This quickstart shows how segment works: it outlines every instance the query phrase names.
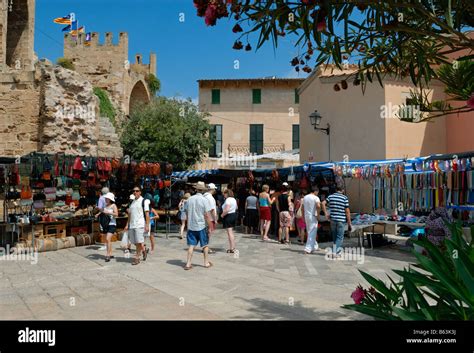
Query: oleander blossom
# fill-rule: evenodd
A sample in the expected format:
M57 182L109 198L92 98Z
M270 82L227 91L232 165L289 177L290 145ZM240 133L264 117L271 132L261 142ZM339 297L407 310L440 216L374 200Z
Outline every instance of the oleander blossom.
M472 94L470 98L466 101L468 102L466 102L468 107L472 109L474 109L474 94Z
M363 300L365 297L365 292L363 288L359 285L356 289L351 295L351 298L354 300L355 304L361 304Z

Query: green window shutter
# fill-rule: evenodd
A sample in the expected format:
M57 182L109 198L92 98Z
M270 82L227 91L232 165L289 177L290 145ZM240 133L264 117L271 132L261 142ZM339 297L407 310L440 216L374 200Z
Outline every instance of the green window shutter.
M293 127L292 132L292 149L299 149L300 147L300 126L297 124L296 124L291 127Z
M220 104L220 89L212 89L212 104Z
M294 90L295 98L295 104L299 104L299 98L298 89L296 89Z
M210 134L211 140L213 144L212 145L209 151L209 157L220 157L222 154L222 134L223 126L221 125L211 125Z
M263 124L251 124L250 127L250 153L263 154Z
M261 89L253 89L252 92L252 100L253 104L261 104Z

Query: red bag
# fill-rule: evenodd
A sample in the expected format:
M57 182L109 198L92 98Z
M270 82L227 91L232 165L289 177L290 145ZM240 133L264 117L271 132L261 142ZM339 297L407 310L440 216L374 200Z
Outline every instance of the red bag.
M113 170L116 170L120 168L120 160L116 158L112 159L111 165Z
M112 172L112 166L110 160L106 159L104 162L104 170L107 174L111 172Z
M59 160L58 155L56 155L55 158L55 162L54 169L55 177L58 177L60 175Z
M76 157L73 165L73 169L74 171L78 171L82 172L83 167L82 164L81 158L79 157L80 156Z

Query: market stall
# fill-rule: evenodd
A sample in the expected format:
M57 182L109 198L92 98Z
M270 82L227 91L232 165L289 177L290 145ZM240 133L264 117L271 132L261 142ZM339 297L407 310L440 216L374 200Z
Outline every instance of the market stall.
M102 242L104 237L100 233L98 223L94 220L95 208L103 187L107 187L114 193L119 210L118 229L125 227L127 216L126 211L129 201L130 191L134 185L140 185L143 189L143 195L152 201L156 209L166 210L170 216L172 203L171 183L172 165L168 163L158 163L136 162L124 163L119 159L100 158L33 153L19 159L0 159L0 184L2 199L2 221L0 225L0 241L2 245L19 243L20 247L31 246L41 251L55 250L78 245L88 245L98 241Z

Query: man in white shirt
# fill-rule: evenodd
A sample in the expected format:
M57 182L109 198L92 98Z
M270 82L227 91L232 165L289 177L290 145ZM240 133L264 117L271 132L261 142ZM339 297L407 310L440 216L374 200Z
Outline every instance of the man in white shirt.
M319 197L318 198L319 189L316 185L312 187L312 192L304 197L303 202L303 212L304 214L308 237L304 251L305 254L310 254L314 251L317 251L319 248L316 238L317 238L318 218L321 208L321 203Z
M210 234L210 232L212 232L216 229L217 219L218 219L216 201L213 195L216 193L216 185L212 183L209 183L207 188L207 192L205 192L203 196L204 196L207 201L209 202L211 209L210 214L212 222L211 223L211 228L208 229L208 237ZM211 255L215 252L214 251L209 248L208 251Z
M131 265L136 265L140 263L140 254L143 253L143 260L145 261L147 257L147 252L144 245L145 241L144 234L148 232L150 221L149 210L150 212L149 200L145 200L141 195L141 189L138 185L133 188L133 194L136 198L132 202L128 211L129 215L127 223L124 229L128 234L130 242L136 246L136 256Z
M194 249L198 244L203 248L204 258L204 266L209 269L212 265L212 263L208 261L208 233L206 230L206 221L209 229L209 234L213 233L211 224L212 220L211 215L211 206L208 200L204 197L203 193L207 191L207 189L204 182L199 182L193 185L197 193L188 199L186 206L187 222L188 222L187 239L188 248L187 261L184 269L189 270L193 268L191 262Z

